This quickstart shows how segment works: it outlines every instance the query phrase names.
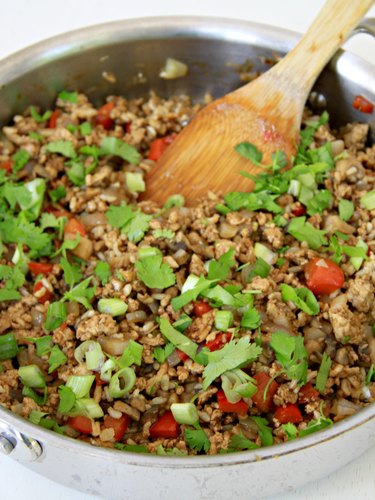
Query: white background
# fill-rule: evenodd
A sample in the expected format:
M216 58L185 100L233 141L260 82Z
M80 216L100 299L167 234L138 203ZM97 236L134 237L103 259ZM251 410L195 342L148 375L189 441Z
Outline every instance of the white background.
M119 19L158 15L204 15L237 18L278 26L303 33L323 3L323 0L139 0L130 2L126 0L64 0L60 2L44 0L1 0L0 59L35 42L66 31L90 25ZM371 499L375 499L375 449L372 449L359 459L327 478L308 484L304 487L290 493L277 495L276 499L289 500L303 499L313 500L317 498L334 500ZM73 491L41 477L6 457L0 456L0 479L1 497L5 500L14 500L24 498L31 500L92 500L94 497ZM375 64L375 41L364 35L359 35L345 46L350 49ZM375 18L375 6L369 13Z

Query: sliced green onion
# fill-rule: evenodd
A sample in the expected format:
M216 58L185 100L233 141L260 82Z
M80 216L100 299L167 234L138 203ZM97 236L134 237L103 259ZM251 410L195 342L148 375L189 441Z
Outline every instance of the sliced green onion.
M104 381L109 382L112 376L112 371L116 368L116 364L113 359L108 359L103 365L100 372L100 379Z
M183 332L190 326L193 320L187 315L188 314L183 313L178 320L173 323L173 327L178 330L178 331Z
M95 379L95 375L87 375L77 376L71 375L73 376L69 376L65 386L69 387L73 391L77 398L82 398L87 397L90 391L92 385Z
M234 320L232 311L226 311L228 310L221 311L215 310L215 317L214 315L215 327L216 329L222 331L227 331L233 324L233 320Z
M166 318L160 318L160 328L161 332L164 336L170 342L183 352L193 359L197 353L198 345L192 341L189 337L181 333L172 326Z
M128 305L122 300L118 298L103 298L98 301L98 308L99 312L111 315L112 317L124 315L128 308Z
M322 358L321 364L317 375L315 387L322 395L324 393L332 362L331 358L324 352Z
M123 397L129 394L134 385L136 380L136 376L134 370L129 367L125 367L113 375L110 380L109 385L109 395L113 398L118 398Z
M177 194L170 196L166 201L163 208L168 209L174 207L180 207L184 206L185 202L185 197L179 194Z
M354 212L354 205L352 201L344 199L340 199L338 207L339 211L339 217L344 221L348 221L352 216Z
M199 421L199 417L198 412L196 406L192 403L173 403L170 408L175 419L177 423L181 424L190 425L195 425Z
M359 239L357 245L353 248L358 250L357 251L357 252L363 254L359 256L351 256L350 261L355 269L358 270L361 266L363 262L366 257L368 249L368 245L361 239ZM347 255L348 253L348 246L344 246L344 251Z
M60 386L58 390L59 395L60 399L58 408L58 412L63 414L67 414L74 406L76 401L76 397L75 394L70 387L64 386Z
M369 210L371 210L375 209L375 189L371 191L370 191L364 195L360 198L360 202L363 207Z
M276 260L277 256L274 252L273 252L266 246L258 242L256 242L254 248L254 253L256 257L261 258L268 264L271 265Z
M56 343L51 350L50 355L48 362L49 366L48 374L50 374L66 362L67 358L63 352L61 350L57 344Z
M82 398L76 400L74 407L69 411L69 416L86 416L93 419L103 417L104 413L102 409L98 403L92 398Z
M0 361L4 361L5 360L10 359L16 356L18 352L18 347L17 342L13 333L8 333L6 334L0 335Z
M43 388L47 385L43 373L38 366L34 364L34 365L23 366L18 369L18 372L22 383L26 386L32 388Z
M236 301L232 294L230 293L220 285L216 285L216 286L210 289L204 291L200 294L216 304L214 305L218 307L222 305L229 306L235 306Z
M130 366L134 364L141 366L143 349L143 346L131 339L128 343L124 350L122 355L117 361L118 367L122 368Z
M191 273L185 281L181 289L181 294L193 289L197 284L199 280L199 277Z
M47 397L47 387L44 387L43 395L36 392L30 387L25 385L23 388L22 393L23 396L30 398L34 401L40 406L44 405L46 403Z
M145 183L143 177L144 176L140 173L126 172L125 176L126 178L126 184L128 188L131 193L144 192L145 190Z
M298 197L298 196L300 192L301 185L300 181L296 180L297 179L292 179L291 181L287 192L292 195L296 197Z
M259 257L258 257L256 261L247 278L247 282L250 282L255 276L259 276L263 278L267 278L271 270L271 265L268 264L263 258Z
M74 354L75 359L77 360L80 365L86 362L86 365L89 370L99 371L99 370L104 362L104 355L101 346L98 342L90 340L85 341L76 348Z
M256 381L240 369L236 369L234 370L228 371L221 375L222 388L228 401L232 403L236 403L244 397L251 397L257 392L257 388Z

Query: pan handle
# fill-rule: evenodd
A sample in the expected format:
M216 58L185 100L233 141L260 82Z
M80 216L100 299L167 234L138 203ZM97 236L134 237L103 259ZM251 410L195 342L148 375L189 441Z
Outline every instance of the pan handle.
M0 453L11 456L11 457L20 462L32 462L41 458L43 454L43 449L41 444L36 440L6 426L3 427L0 421Z

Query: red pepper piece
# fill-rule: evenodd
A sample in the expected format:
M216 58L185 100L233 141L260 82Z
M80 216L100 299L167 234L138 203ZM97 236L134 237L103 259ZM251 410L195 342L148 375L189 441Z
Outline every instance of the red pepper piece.
M123 415L118 419L114 418L109 415L104 416L103 428L112 428L114 431L114 437L115 441L121 441L129 425L131 420L128 415Z
M158 420L151 425L150 430L150 438L176 438L180 431L180 427L174 418L172 412L168 409L162 416L158 418Z
M49 122L49 128L53 129L56 128L57 123L57 119L61 116L61 112L60 110L57 110L53 111L50 117Z
M110 130L112 129L114 125L114 121L110 116L111 113L115 105L115 103L114 102L110 102L103 105L100 109L99 107L98 113L95 119L95 123L102 126L105 130Z
M297 405L293 404L288 404L284 407L278 407L274 414L274 418L278 420L281 424L292 423L296 424L302 422L303 418L300 410Z
M77 416L75 417L69 417L67 421L67 424L74 429L83 434L92 434L93 430L92 421L90 418L83 416Z
M374 104L367 99L363 96L362 95L358 95L354 97L352 107L363 113L371 114L373 112L374 108Z
M303 216L306 212L306 208L302 205L300 205L298 206L292 210L292 214L297 217Z
M34 284L33 291L34 294L43 288L44 288L44 292L43 295L37 297L38 302L44 305L47 301L51 301L53 297L53 293L49 290L45 288L42 281L39 281Z
M149 153L148 158L149 159L156 161L160 158L163 153L167 148L174 140L176 138L177 134L172 134L161 138L155 139L151 144Z
M216 394L219 408L222 412L230 412L237 413L241 415L246 415L249 407L249 404L242 400L241 400L236 403L230 403L226 397L223 390L219 390Z
M316 295L328 295L342 287L344 283L345 279L343 271L337 264L330 260L325 258L313 258L305 265L305 275L308 288Z
M273 402L273 397L277 390L279 386L275 381L270 382L271 378L264 372L259 372L253 376L257 383L257 391L252 397L253 403L260 411L264 412L268 412L272 408ZM265 390L268 385L267 393L264 395Z
M83 238L86 234L86 232L85 227L82 222L81 222L77 219L73 218L69 220L68 220L64 227L64 234L74 234L79 233Z
M231 332L227 332L225 333L221 333L217 334L215 338L213 340L206 342L206 346L211 352L214 351L221 349L224 345L230 341L232 337L232 333Z
M196 301L198 302L193 302L193 307L194 313L197 317L201 317L206 313L212 310L212 308L207 302L203 301Z
M298 402L304 404L314 401L319 398L320 395L318 390L315 389L311 383L306 384L300 388L298 395Z
M13 160L8 160L0 163L0 169L6 170L9 175L12 172L13 162L14 164Z
M30 262L29 261L28 266L28 267L32 274L36 275L40 274L47 275L51 272L53 268L53 264L48 263Z
M189 356L182 351L178 349L176 349L176 352L179 358L182 362L185 362L188 358L189 360Z

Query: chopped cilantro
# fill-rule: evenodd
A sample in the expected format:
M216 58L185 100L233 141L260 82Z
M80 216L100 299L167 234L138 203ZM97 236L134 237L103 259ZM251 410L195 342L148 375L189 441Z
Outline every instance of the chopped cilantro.
M289 285L283 283L280 286L283 301L290 301L292 302L303 311L310 315L316 315L320 312L320 307L318 302L314 295L308 288L304 287L294 288Z
M368 210L374 210L375 208L375 189L374 189L361 196L360 199L361 206Z
M86 136L90 134L92 131L92 127L90 123L86 121L81 124L80 123L79 129L82 136Z
M110 225L114 227L120 228L122 233L126 234L129 240L134 243L138 243L143 238L149 227L149 222L152 218L152 216L145 214L139 210L134 211L130 205L115 206L111 205L106 213L106 217Z
M72 389L69 387L65 385L66 386L59 386L58 390L60 401L59 400L58 412L62 414L66 414L70 412L74 406L76 402L76 396Z
M82 238L80 233L76 233L76 235L75 239L67 239L63 241L60 247L53 255L54 256L61 254L66 258L67 254L66 255L67 250L71 250L75 249L78 245L81 239Z
M352 201L344 199L340 199L338 208L339 210L339 214L340 218L344 221L348 221L352 216L354 212L354 205Z
M95 293L95 287L89 287L91 280L91 276L77 285L73 287L70 291L66 292L65 293L62 300L64 301L69 300L80 303L87 309L91 309L92 307L90 302L93 297Z
M31 116L37 123L41 123L45 122L51 117L52 113L50 110L44 112L43 115L39 114L35 107L33 106L30 107L30 112Z
M243 157L251 161L254 165L262 167L264 167L261 162L262 160L262 152L258 150L256 146L251 143L247 142L242 142L235 146L235 151L241 155Z
M264 191L256 193L254 192L250 193L242 192L231 192L227 193L224 197L225 202L229 209L233 211L237 211L243 209L251 211L262 210L266 210L277 214L283 211L281 207L274 201L277 196L275 195L271 195Z
M79 282L82 278L82 273L79 267L75 265L70 263L65 257L62 257L60 261L60 265L64 272L64 279L67 284L71 287L73 287L75 283Z
M189 288L178 296L172 299L171 303L173 307L176 311L180 309L190 302L196 299L202 292L210 287L214 281L210 280L207 280L204 276L200 276L200 278L196 277L196 281L193 287Z
M293 423L289 422L286 424L282 424L281 427L287 435L288 441L292 440L296 438L298 434L298 430L297 428Z
M141 157L137 150L132 146L131 146L120 139L113 137L104 137L101 142L100 147L99 154L102 155L117 156L130 163L137 165Z
M324 352L322 358L321 365L320 365L316 380L315 386L318 391L322 394L324 394L324 393L332 362L331 358Z
M262 350L258 345L250 343L250 339L247 337L243 337L238 340L232 340L224 345L220 350L206 353L207 359L207 365L204 370L203 375L203 390L207 389L215 379L227 371L233 370L240 367L251 364L261 354Z
M332 420L321 415L318 419L314 419L309 422L306 428L300 431L299 433L299 437L303 437L310 434L328 427L332 425L333 424Z
M43 356L50 353L52 346L51 348L52 337L50 336L42 336L44 337L32 338L26 338L27 341L35 343L37 356Z
M369 385L372 380L375 379L374 377L375 369L375 365L373 364L372 364L369 369L366 375L365 384L368 385Z
M68 158L72 158L76 157L76 152L73 143L70 141L64 140L60 140L58 141L52 141L45 145L45 151L47 152L60 154Z
M269 427L268 422L265 418L261 417L253 416L252 419L256 424L258 428L258 433L263 447L264 446L271 446L273 443L273 438L272 429Z
M5 301L21 300L21 295L17 290L5 289L0 289L0 302Z
M293 336L281 331L277 331L272 334L270 344L271 347L275 353L277 361L280 363L282 369L282 373L284 373L291 379L297 381L299 385L304 385L306 382L308 365L307 360L307 352L304 346L304 341L302 336Z
M258 449L259 447L257 444L252 441L248 439L241 433L242 434L233 434L230 440L229 446L231 449L238 450L249 450Z
M110 265L106 262L100 261L98 261L95 268L94 272L95 274L99 279L102 285L104 285L108 283L111 275Z
M290 222L288 229L289 234L290 234L300 242L306 241L310 248L316 250L322 246L327 244L327 240L325 236L326 231L317 229L306 221L306 217L294 217Z
M6 243L15 243L25 245L32 251L28 254L30 258L37 258L35 257L50 255L52 251L52 246L50 236L42 231L42 229L38 227L33 223L20 218L7 216L0 222L0 239Z
M64 186L58 186L58 187L54 189L49 191L48 193L53 203L57 203L60 200L66 196L66 190Z
M58 98L65 102L76 103L78 102L78 96L77 92L71 92L64 90L58 94Z
M141 367L143 348L143 346L131 339L128 343L121 357L115 362L122 368L128 367L134 364Z
M40 134L36 132L32 131L30 131L28 135L29 135L30 138L35 140L39 142L43 142L44 138L43 135Z
M209 280L224 280L229 278L230 269L234 266L235 262L234 256L234 249L232 246L228 251L221 256L218 260L210 260L208 268L208 276L207 276Z
M66 362L67 358L63 352L61 350L57 344L56 343L51 350L48 362L49 366L48 374L50 374Z
M259 312L255 309L254 308L252 309L248 309L250 310L244 312L241 321L241 327L243 328L247 328L253 330L259 327L262 322Z
M70 166L70 167L66 172L66 174L69 179L74 185L79 186L79 187L84 185L85 183L86 175L86 171L85 166L81 162L74 160L73 160L66 164Z
M138 278L147 286L150 288L164 289L174 285L176 281L176 278L172 268L167 263L163 262L163 258L160 252L160 254L141 257L135 264Z
M266 262L265 260L260 257L258 257L256 261L247 278L247 282L250 282L254 277L259 276L263 278L267 278L271 270L271 265Z
M201 451L208 452L211 446L210 440L208 438L204 430L202 429L196 429L186 428L185 431L185 440L187 444L190 448L199 452Z
M332 204L333 197L330 191L323 189L316 191L314 195L306 202L307 214L312 215L318 213L322 213L326 209L330 208Z
M162 238L169 239L173 239L175 235L174 231L173 231L169 229L157 229L153 231L153 236L157 239L164 239Z
M164 348L160 346L155 347L153 350L153 355L156 361L158 361L161 365L170 355L175 349L175 347L173 343L168 342L165 346Z
M0 280L5 280L5 289L10 290L20 288L25 282L25 277L21 270L16 266L0 265Z
M12 156L13 163L12 168L12 172L16 173L22 169L28 162L30 158L30 155L26 150L20 149Z
M186 456L188 452L184 450L180 450L180 449L176 447L170 448L166 448L159 444L156 450L157 455L164 456Z

